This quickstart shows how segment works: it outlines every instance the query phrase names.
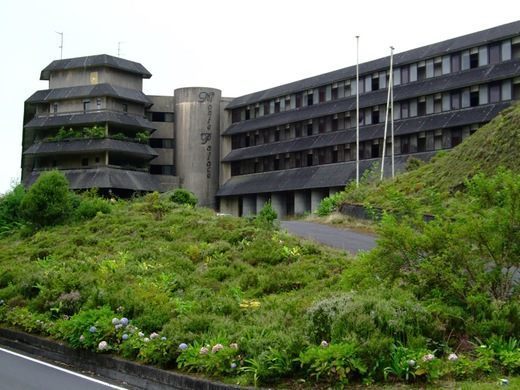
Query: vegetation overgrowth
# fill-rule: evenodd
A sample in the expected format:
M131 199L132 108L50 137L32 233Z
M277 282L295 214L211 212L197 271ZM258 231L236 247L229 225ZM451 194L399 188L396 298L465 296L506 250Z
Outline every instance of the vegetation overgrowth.
M0 222L5 234L0 240L0 323L68 342L72 347L117 354L146 363L193 372L239 384L323 387L359 383L434 382L439 380L493 378L520 374L520 307L518 277L520 250L520 175L504 169L495 176L476 175L432 222L424 222L417 201L409 200L398 217L385 215L379 229L379 247L356 258L287 235L276 227L274 211L268 203L257 218L236 218L172 201L171 195L150 194L129 201L100 199L94 192L80 194L56 192L70 199L62 210L42 223L27 217L22 206L35 199L47 199L50 209L56 190L49 182L61 183L59 172L46 173L26 192L18 187L0 199Z

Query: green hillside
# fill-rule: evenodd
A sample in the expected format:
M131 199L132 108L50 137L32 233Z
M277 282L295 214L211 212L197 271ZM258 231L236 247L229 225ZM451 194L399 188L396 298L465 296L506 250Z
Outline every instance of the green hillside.
M503 167L514 172L520 172L520 105L516 105L505 110L489 123L479 129L462 143L449 152L442 152L430 162L406 173L399 175L393 180L386 180L381 184L376 173L369 177L357 191L352 184L348 189L348 193L344 197L346 202L363 203L392 208L396 205L392 203L395 193L417 200L428 210L431 200L432 192L436 192L435 196L445 201L449 201L450 197L456 192L464 188L464 181L478 173L492 175L496 173L498 167Z

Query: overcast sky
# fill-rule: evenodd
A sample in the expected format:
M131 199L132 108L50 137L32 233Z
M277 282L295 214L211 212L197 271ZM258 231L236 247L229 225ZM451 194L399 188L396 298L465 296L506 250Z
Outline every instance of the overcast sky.
M389 55L389 45L395 46L396 53L520 19L520 7L518 1L457 1L453 0L409 1L378 1L236 0L186 0L182 1L152 0L139 1L127 0L81 1L65 0L25 1L2 0L0 15L0 40L2 52L0 79L1 126L0 157L0 193L7 191L13 181L19 181L23 108L23 102L36 90L48 88L47 82L39 80L40 70L60 56L58 32L64 32L63 58L67 58L105 53L116 56L121 41L121 57L142 63L154 76L144 82L144 92L148 94L172 94L176 87L205 86L222 89L224 96L234 97L355 64L355 35L360 35L360 62Z

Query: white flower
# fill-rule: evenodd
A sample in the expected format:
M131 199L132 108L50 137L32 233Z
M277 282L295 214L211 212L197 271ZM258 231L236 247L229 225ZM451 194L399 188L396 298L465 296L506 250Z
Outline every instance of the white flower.
M202 355L207 355L209 351L210 350L206 347L201 347L200 351L198 352Z
M211 351L213 352L211 353L215 353L223 349L224 348L222 344L218 343L220 344L217 344L213 346Z
M183 351L187 349L188 349L188 345L185 343L181 343L178 348Z
M431 361L435 359L435 356L432 354L427 354L422 357L423 362L427 362Z
M412 359L408 361L408 365L411 367L414 367L416 365L416 361Z
M119 324L120 322L121 321L117 318L113 318L112 320L112 324L115 325Z
M101 341L98 345L98 349L102 351L102 350L106 350L108 347L108 345L106 341Z
M80 342L83 342L85 339L84 335L81 335L79 339Z
M121 324L116 324L115 326L115 330L118 330L122 328L124 326Z
M168 339L164 336L162 336L161 339L162 341L166 341Z
M238 350L239 348L237 343L232 343L228 346L233 349Z
M322 340L320 344L321 347L324 348L328 347L329 345L329 344L326 340Z
M233 362L232 364L231 362L230 368L232 369L236 369L237 365L237 364Z
M452 353L448 356L448 360L451 361L456 361L458 360L458 356L454 353Z
M150 334L150 339L154 339L159 337L159 333L158 335L156 332L152 332L154 333Z
M147 337L146 337L142 340L145 342L149 342L151 340Z
M139 332L138 335L140 337L144 337L144 333L143 332Z

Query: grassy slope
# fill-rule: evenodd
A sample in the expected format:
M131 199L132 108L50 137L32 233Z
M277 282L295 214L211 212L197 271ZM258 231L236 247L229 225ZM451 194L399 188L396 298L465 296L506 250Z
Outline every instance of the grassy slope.
M432 189L437 190L443 199L448 199L451 194L464 185L464 181L478 173L482 172L489 175L495 173L498 167L502 166L520 173L520 104L505 110L489 123L481 128L461 144L449 152L436 157L429 163L424 165L413 171L397 176L395 181L387 180L380 184L375 180L366 184L362 189L357 191L353 190L347 197L347 202L367 202L371 204L389 207L389 193L396 192L417 199L424 204L429 204L428 196Z

